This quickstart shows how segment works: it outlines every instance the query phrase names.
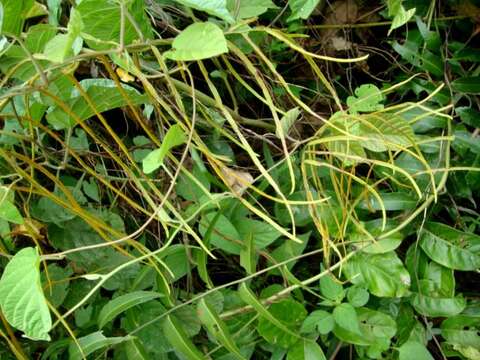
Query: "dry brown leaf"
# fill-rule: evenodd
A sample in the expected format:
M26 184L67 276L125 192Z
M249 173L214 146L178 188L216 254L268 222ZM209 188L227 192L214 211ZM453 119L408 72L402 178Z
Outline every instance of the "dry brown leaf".
M225 180L227 185L232 189L234 193L238 195L242 195L247 188L254 182L253 176L248 172L236 170L223 166L220 170Z

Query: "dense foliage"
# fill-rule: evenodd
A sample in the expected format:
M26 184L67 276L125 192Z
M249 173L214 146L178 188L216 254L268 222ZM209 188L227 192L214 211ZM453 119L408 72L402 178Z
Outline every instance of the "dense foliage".
M0 320L0 359L221 359L480 359L480 217L477 207L480 184L480 48L480 3L476 1L377 0L0 0Z

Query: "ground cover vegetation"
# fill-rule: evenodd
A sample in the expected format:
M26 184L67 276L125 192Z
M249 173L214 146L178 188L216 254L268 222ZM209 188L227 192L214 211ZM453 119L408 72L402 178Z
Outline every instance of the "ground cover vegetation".
M480 184L480 51L479 46L480 2L463 0L330 0L0 0L0 359L220 359L401 359L480 359L480 217L478 207Z

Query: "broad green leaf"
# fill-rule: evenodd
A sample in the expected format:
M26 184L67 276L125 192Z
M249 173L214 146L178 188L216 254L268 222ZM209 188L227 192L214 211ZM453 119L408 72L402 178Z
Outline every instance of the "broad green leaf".
M453 81L451 84L453 90L459 92L469 94L480 94L480 76L468 76L470 77L465 77L459 78Z
M388 36L395 29L400 27L407 23L411 19L415 13L416 9L415 8L407 10L403 7L402 2L404 0L388 0L387 3L388 11L388 15L393 17L392 23L390 28L388 32Z
M286 241L282 244L273 250L271 254L272 258L277 262L281 262L299 255L302 254L307 245L310 238L311 232L305 233L307 234L298 235L299 239L302 240L302 243L298 243L293 241ZM296 263L296 261L291 261L284 266L290 271ZM279 273L279 270L273 270L272 273L277 274Z
M361 307L368 303L369 298L369 294L367 290L361 287L357 286L354 285L347 289L347 297L348 301L352 306L357 307Z
M212 306L207 303L203 297L199 302L198 307L197 313L201 321L206 327L212 336L220 342L230 353L234 358L239 359L245 359L241 354L227 327L219 317L215 311Z
M304 226L313 221L308 210L308 206L304 205L290 205L293 213L296 226ZM282 204L275 202L274 209L275 216L278 218L279 223L283 225L287 225L291 224L291 218L288 213L287 208ZM292 194L287 196L287 200L304 201L306 200L306 195L304 191L297 191Z
M301 304L291 299L286 299L280 302L272 304L269 311L263 306L244 282L239 287L239 294L242 300L253 307L261 317L257 326L257 330L261 336L271 343L276 344L282 347L288 347L297 341L301 337L292 329L299 326L306 316L307 312Z
M204 356L195 346L188 338L185 332L182 327L174 317L167 315L163 321L162 326L164 334L167 339L177 352L181 353L186 359L191 360L201 360L205 358Z
M206 59L220 55L228 52L227 42L221 29L215 24L208 22L197 22L189 26L178 35L177 35L172 44L172 50L165 52L164 56L169 59L180 61L190 61Z
M480 255L478 251L473 248L474 245L477 250L480 243L480 237L476 235L462 232L441 223L428 223L420 234L420 246L431 259L448 268L456 270L471 271L480 268Z
M158 169L163 163L164 159L168 154L172 148L181 145L185 143L187 139L186 135L179 124L175 124L170 127L162 141L160 148L152 151L144 158L142 162L143 168L144 173L149 174Z
M354 117L358 123L358 127L353 135L357 135L365 139L358 142L364 148L374 152L383 152L389 150L395 151L410 147L415 144L415 139L413 131L410 125L402 118L393 114L385 113L364 114L360 119L358 115Z
M470 107L456 107L455 110L456 114L460 117L461 121L466 124L473 127L478 128L480 127L480 112Z
M303 339L299 341L288 350L287 356L287 360L326 360L326 357L318 343L312 340L307 339Z
M243 239L233 224L224 215L220 214L216 220L210 235L210 244L229 253L239 255L244 245ZM199 227L200 235L206 236L208 228L217 215L217 213L209 213L202 218Z
M401 261L393 251L382 254L365 254L363 253L356 255L345 264L344 269L345 274L350 281L354 284L366 287L372 294L381 297L401 297L407 294L410 283L410 276L408 272L404 267Z
M236 219L233 224L237 230L241 238L245 239L249 236L252 236L256 249L263 249L270 245L281 236L281 233L268 223L264 221L257 220L241 217L243 218Z
M360 335L361 334L358 320L356 310L351 304L347 303L342 303L334 308L333 312L333 316L336 324L340 327L350 332L355 333Z
M84 246L105 243L105 240L93 229L85 222L78 217L62 223L61 227L51 224L49 225L48 230L49 239L54 247L59 250L63 251ZM77 268L87 273L93 273L102 274L110 271L129 260L130 258L111 247L102 247L104 248L93 249L72 253L67 255L68 260L74 262ZM115 290L122 287L129 288L130 281L138 277L139 265L135 264L128 267L115 275L102 286L110 290ZM96 218L104 222L109 226L119 232L125 233L123 222L119 216L112 212L96 210L91 213Z
M58 34L46 44L43 55L45 59L53 62L60 63L64 61L67 57L78 54L81 49L82 40L79 36L84 27L84 25L80 14L75 8L71 9L69 21L66 34Z
M150 358L141 342L138 339L134 338L130 340L125 342L124 342L122 351L123 349L124 353L125 351L126 359L131 360L150 360Z
M60 267L56 264L51 264L47 266L48 274L48 282L47 280L46 271L42 272L41 276L41 280L43 285L43 290L45 295L48 300L54 307L58 308L64 301L68 294L69 290L70 276L74 273L69 267L65 268Z
M304 19L304 20L308 19L317 6L321 0L288 0L288 4L292 13L287 20L288 22L299 19Z
M150 291L136 291L115 298L111 300L103 307L98 316L97 322L99 329L102 329L107 323L111 321L115 318L120 314L132 307L139 305L157 298L161 297L162 295L158 293Z
M347 166L349 166L361 162L363 158L366 158L366 154L363 148L358 141L346 140L336 140L335 138L344 134L341 130L347 133L356 134L359 126L358 122L358 118L347 113L338 111L331 116L328 122L336 126L339 130L332 128L327 128L324 134L325 139L332 137L334 140L325 142L325 146L333 153L332 155L339 159ZM355 157L360 159L353 159L350 157Z
M92 353L103 348L108 346L112 346L133 339L129 336L121 337L105 337L101 331L98 331L85 336L78 339L78 342L82 350L81 352L77 345L72 341L69 347L69 360L80 360Z
M261 316L258 322L257 329L258 333L266 340L270 343L282 347L287 348L294 344L299 339L299 335L297 335L298 329L301 325L307 314L306 310L304 309L303 305L291 299L286 299L271 305L268 310L269 316L267 317ZM271 321L274 317L275 322ZM290 330L287 332L284 330L286 329ZM281 323L281 327L277 326Z
M430 353L424 345L418 342L408 341L398 348L399 356L399 360L409 360L413 359L420 360L434 360L433 356Z
M475 349L480 349L480 319L478 317L463 315L450 317L443 321L441 325L442 337L445 338L448 343L459 346L477 348Z
M17 208L13 203L13 202L7 199L5 195L0 198L0 219L3 219L10 222L17 224L23 224L24 220L21 214Z
M345 295L345 292L341 283L337 280L331 275L326 275L320 279L320 290L322 295L328 299L338 303L342 301Z
M100 202L100 198L98 186L94 179L95 178L90 178L90 181L84 181L82 184L82 189L85 194L86 195L97 202Z
M387 342L387 348L390 340L396 334L397 330L396 323L390 316L379 311L372 310L367 308L357 308L356 311L360 330L360 334L354 333L336 325L333 332L340 340L358 345L364 345L364 346Z
M24 332L25 336L33 340L50 340L48 333L52 326L49 310L42 288L39 269L40 261L40 257L36 248L29 247L21 250L10 260L5 269L0 280L0 304L2 312L8 322L14 327Z
M37 71L31 61L28 61L28 57L24 50L20 45L11 45L2 56L2 61L0 61L0 69L5 73L15 70L11 75L14 78L27 81L38 72ZM46 43L52 38L54 37L57 31L55 27L45 24L33 25L29 28L24 41L24 45L29 52L33 54L42 52ZM44 65L49 63L44 60L38 60L39 65Z
M300 108L296 107L291 109L280 119L280 125L282 129L283 135L284 136L288 135L290 129L294 124L297 120L301 113ZM276 135L279 139L280 138L282 137L278 128L276 130Z
M83 0L77 5L76 9L81 16L84 25L84 29L82 35L87 43L92 49L99 50L103 50L118 47L120 43L120 28L121 22L120 7L119 2L106 0ZM133 0L131 1L125 1L127 9L141 31L144 38L148 39L152 37L151 23L144 12L145 6L143 0ZM128 18L125 20L124 41L124 45L129 45L140 37L135 28Z
M432 261L428 265L425 272L424 277L420 282L423 289L427 288L437 296L448 297L453 297L455 293L455 282L454 271L441 265L437 263Z
M46 44L44 51L44 57L45 59L56 63L60 63L64 61L69 56L73 55L72 47L74 39L72 39L69 35L65 34L58 34Z
M186 246L182 244L175 244L167 248L158 258L161 258L172 274L168 274L167 278L169 282L174 282L178 280L184 276L190 271L194 268L195 264L192 264L189 258L190 254L194 259L199 251L195 248L186 248Z
M3 8L3 23L0 29L1 33L11 34L16 35L20 35L22 31L25 20L28 13L34 4L34 0L0 0Z
M349 96L347 99L347 104L351 113L354 114L358 112L372 112L383 109L383 105L379 104L384 100L384 97L379 89L375 85L371 84L365 84L355 89L355 96Z
M270 0L244 0L238 1L238 6L236 0L227 0L227 6L231 14L236 15L236 18L240 20L259 16L266 12L269 9L274 9L278 7Z
M311 333L316 331L323 335L327 334L334 329L335 321L333 317L329 312L322 310L315 310L307 316L302 325L301 330L302 333Z
M418 198L411 194L404 192L394 192L388 193L384 192L380 192L379 194L382 200L382 204L380 204L376 197L371 196L364 200L359 203L359 208L367 210L379 211L382 210L382 206L388 211L412 210L416 208L418 202Z
M229 12L227 8L227 0L173 0L178 3L192 8L198 10L203 11L207 13L218 17L224 20L229 23L233 23L234 21L233 17Z
M100 113L127 105L127 102L117 87L116 83L110 79L86 79L79 82L81 86L86 93L95 107L96 110ZM95 115L95 111L81 95L77 89L74 89L66 103L71 112L77 116L80 121L85 120ZM77 124L74 118L67 114L61 107L56 107L47 113L46 117L48 122L54 129L59 130L72 127ZM131 104L136 105L141 104L147 101L147 97L139 92L134 88L128 85L122 84L123 90L128 97Z
M435 317L446 317L453 316L457 315L463 311L466 305L466 301L463 297L459 295L455 297L450 298L446 298L432 297L418 293L413 297L412 304L416 311L421 314L426 316Z

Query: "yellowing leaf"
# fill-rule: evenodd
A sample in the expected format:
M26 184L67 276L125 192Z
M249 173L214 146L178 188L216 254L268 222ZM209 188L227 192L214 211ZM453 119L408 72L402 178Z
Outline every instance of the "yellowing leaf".
M189 26L180 33L174 40L172 44L172 50L166 52L164 56L169 59L181 61L187 61L200 60L217 56L228 52L227 42L221 29L215 24L208 22L198 22Z

